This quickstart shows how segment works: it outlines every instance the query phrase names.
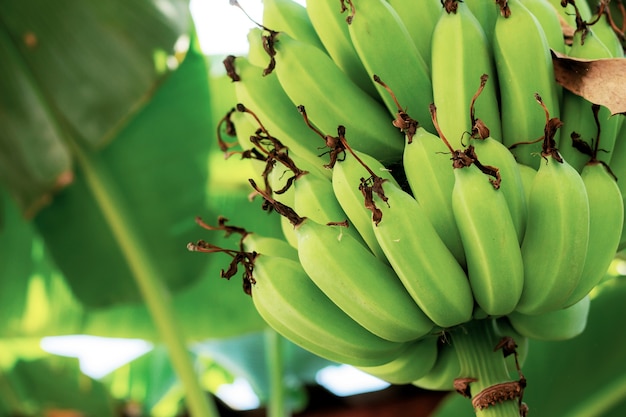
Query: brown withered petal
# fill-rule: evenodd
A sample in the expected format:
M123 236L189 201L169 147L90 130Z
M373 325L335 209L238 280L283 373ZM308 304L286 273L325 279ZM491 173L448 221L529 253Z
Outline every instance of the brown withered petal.
M613 58L592 60L572 58L552 50L552 57L556 81L565 88L573 93L585 98L592 103L607 107L613 115L622 113L626 115L626 58Z

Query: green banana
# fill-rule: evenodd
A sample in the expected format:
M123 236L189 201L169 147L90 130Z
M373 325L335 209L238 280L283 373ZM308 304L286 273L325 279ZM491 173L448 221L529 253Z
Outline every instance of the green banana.
M367 244L373 254L378 258L386 262L386 258L383 251L378 242L371 226L372 221L371 212L365 207L363 195L359 188L361 179L369 175L360 160L379 176L390 183L398 185L391 172L387 169L376 159L366 154L355 151L356 156L346 151L344 160L337 162L332 171L332 184L336 198L347 215L350 222L358 231Z
M288 170L281 167L275 167L267 174L266 179L273 192L273 198L288 206L293 206L295 201L295 187L288 187L287 183L289 176ZM293 226L285 217L281 216L280 219L280 224L283 235L287 241L292 247L297 248L297 238L296 238ZM284 190L284 192L278 194L275 190Z
M561 124L557 118L549 119L549 113L544 106L547 119L544 137L542 155L543 160L534 178L528 201L528 218L524 240L520 246L524 263L524 288L516 311L529 315L544 313L562 308L564 304L580 282L586 255L589 236L589 203L585 185L579 173L564 159L560 157L553 138L553 133Z
M424 313L437 325L444 328L455 326L471 319L474 302L466 274L442 241L424 213L419 203L410 195L392 183L384 183L383 186L386 202L375 196L374 201L383 214L379 224L371 222L377 239L389 262L409 293Z
M322 225L304 217L300 217L293 209L278 202L256 185L254 181L250 181L253 187L275 211L287 218L294 226L298 242L298 256L303 269L315 284L340 308L353 319L371 332L382 338L395 342L405 342L418 339L430 333L434 325L413 301L393 270L385 263L376 258L368 249L350 236L336 230L336 226Z
M518 170L521 178L525 196L525 200L527 204L530 196L530 192L535 175L537 171L533 168L527 165L522 164L518 162Z
M454 219L451 202L454 179L449 156L445 155L446 150L445 146L437 136L419 128L412 138L412 142L406 144L403 160L406 177L413 194L418 201L433 226L447 247L461 266L466 267L465 253L461 241L458 227Z
M307 106L311 120L321 131L333 131L339 125L345 125L352 138L351 145L354 149L377 156L380 161L390 163L400 161L404 144L401 137L389 123L387 114L380 104L364 92L346 76L324 52L308 44L294 40L284 33L279 33L267 40L275 46L276 73L281 85L294 104Z
M526 192L525 192L520 171L520 165L506 146L491 136L489 126L476 116L475 102L482 94L483 90L487 83L488 78L485 73L480 79L480 85L470 104L470 121L473 127L468 144L474 148L474 152L480 156L480 161L483 165L496 166L499 171L501 179L499 186L504 196L513 221L519 242L522 242L526 224L527 212Z
M466 253L468 276L476 302L487 314L496 316L508 314L515 309L522 292L524 276L523 262L515 228L506 200L502 192L494 187L476 165L454 168L455 180L452 198L452 207Z
M369 367L356 367L360 370L392 384L407 384L426 375L434 366L437 358L437 337L428 337L419 340L408 345L404 351L396 358L386 364Z
M454 150L452 146L443 133L438 123L438 109L432 104L431 111L439 136L449 149L453 157L454 184L452 192L452 207L454 216L465 252L467 264L467 273L476 303L486 314L496 316L507 314L514 310L521 295L524 276L523 264L516 229L506 200L500 188L501 177L498 167L488 166L479 161L475 149L471 146L464 150Z
M319 156L319 139L303 122L300 114L289 98L284 92L275 74L271 73L263 77L261 70L242 57L237 57L234 61L234 68L240 79L234 82L236 99L253 112L265 128L269 132L300 158L308 162L308 168L318 174L324 175L330 178L330 171L323 168ZM259 126L251 113L244 115L249 118L255 126L255 131Z
M526 315L514 312L508 316L510 322L514 329L522 335L535 340L557 341L571 339L581 334L585 330L590 304L590 297L587 295L569 307L552 311L537 315Z
M219 123L217 136L219 149L224 153L226 158L230 157L239 150L230 151L230 149L238 145L244 151L253 147L250 137L254 136L258 126L253 121L244 114L238 111L233 106ZM224 133L228 136L235 136L237 142L230 142L224 138ZM255 165L263 165L262 161L257 164L255 161ZM256 160L253 158L247 158L252 161ZM222 123L225 126L222 128Z
M521 0L521 3L530 11L540 24L546 36L549 47L553 50L561 53L565 53L565 41L558 13L552 5L547 0Z
M299 263L288 259L260 254L254 261L254 278L255 282L252 286L252 300L263 319L280 334L301 347L329 360L357 366L375 366L384 364L396 358L405 349L404 345L382 339L367 331L348 316L319 290L306 274Z
M420 54L398 14L385 0L346 0L351 6L348 27L353 44L368 73L377 75L397 89L398 99L420 119L426 120L424 127L428 130L433 130L428 117L428 107L432 100L432 87L428 65ZM382 86L375 84L383 100L391 114L395 114L396 106ZM387 40L393 38L393 43ZM353 148L360 150L357 146Z
M332 181L328 178L310 174L306 174L294 182L294 208L297 212L318 223L323 224L345 221L348 218L335 196ZM357 230L353 227L342 228L342 232L350 235L357 241L366 247L368 246L363 240Z
M609 17L613 16L610 1L600 1L594 15L590 18L593 24L589 23L593 29L594 33L607 48L613 58L624 58L625 54L625 50L623 41L624 37L622 34L621 38L617 35L612 25L609 21ZM618 126L617 130L619 133L624 121L624 117L616 116L612 117L618 119Z
M251 65L258 67L261 73L268 65L268 54L263 43L264 29L257 27L249 29L247 36L248 46L248 51L246 58Z
M622 196L622 200L625 207L626 207L626 180L624 180L626 177L626 123L623 123L618 134L614 151L611 157L611 160L609 164L610 169L618 180L617 184ZM622 233L618 249L620 251L626 247L626 223L622 228Z
M559 16L555 9L550 3L545 0L521 0L522 4L528 9L537 20L542 28L546 37L547 43L551 50L561 53L566 53L566 49L569 49L565 42L565 37ZM562 100L563 90L562 86L557 83L556 88L559 99L559 103Z
M438 109L438 122L441 130L445 132L454 149L463 147L463 138L473 129L469 108L477 88L478 81L484 73L493 77L495 82L486 84L476 105L477 112L482 115L483 120L490 130L493 138L502 140L499 105L496 91L497 79L491 56L491 46L479 22L465 3L454 0L444 0L444 10L435 27L432 38L432 59L431 63L432 75L433 97Z
M597 114L592 109L593 104L586 99L565 89L563 96L561 115L563 122L561 139L558 145L562 155L579 173L591 156L580 151L575 142L575 137L585 142L590 149L598 145L604 152L597 154L598 159L604 162L608 162L614 147L621 116L612 116L608 108L601 106ZM575 58L592 59L612 58L611 53L595 34L592 29L583 27L575 32L572 46L569 51L568 55ZM601 130L601 137L597 138L598 122ZM590 143L591 138L598 140L600 144Z
M349 235L344 235L338 240L339 233L333 226L319 225L308 218L295 223L296 234L298 238L298 251L300 262L311 279L333 302L357 322L374 334L385 339L396 342L405 342L421 338L431 332L434 325L415 303L391 268L377 258L361 244Z
M248 252L252 252L253 251L265 255L276 257L289 259L296 262L299 262L297 250L289 244L286 240L274 237L263 236L256 233L248 233L242 237L242 241L243 249Z
M597 9L593 14L589 22L595 34L608 49L610 52L612 57L616 58L620 58L624 57L624 48L620 39L609 22L608 13L610 13L609 6L610 1L600 1Z
M496 20L498 13L498 9L495 1L475 0L463 0L468 6L480 23L488 39L492 39Z
M574 291L565 302L565 306L573 305L586 296L600 281L606 274L618 248L624 221L624 212L623 197L615 179L604 164L597 161L592 161L583 168L581 176L586 188L589 202L589 236L588 247L583 270L581 276L581 280Z
M418 8L414 0L388 0L388 2L397 13L404 24L420 54L424 60L428 67L430 67L431 57L431 42L433 29L441 12L441 7L440 0L421 0Z
M499 82L501 103L500 108L503 142L509 148L517 144L512 150L518 161L537 169L540 163L541 143L521 144L538 140L542 136L544 123L543 115L534 102L534 93L540 94L551 114L558 118L560 112L557 85L555 81L551 54L544 31L535 17L519 0L508 0L507 4L510 14L499 15L494 29L493 44L495 64Z
M371 78L360 59L352 43L344 15L341 14L342 8L339 1L335 0L307 0L306 5L306 9L310 19L316 31L328 54L336 64L353 82L372 97L378 97L378 93L371 81Z
M574 2L570 0L564 2L564 0L547 0L555 9L562 20L572 28L576 28L576 19L577 21L576 7L580 14L580 16L583 20L588 21L592 14L591 9L586 1L582 1Z
M524 188L522 175L520 171L521 164L517 163L510 151L500 142L489 136L485 138L476 137L470 140L469 144L474 147L476 154L479 155L480 162L486 165L497 166L499 170L502 179L500 189L505 199L512 219L515 227L516 234L520 243L522 242L525 231L527 218L527 208L526 193Z
M222 270L221 277L231 279L238 271L240 265L243 270L243 283L244 291L251 296L256 309L266 322L279 333L301 347L329 360L360 366L375 366L387 363L399 356L406 348L406 344L392 342L376 336L365 329L350 318L321 292L307 275L298 261L292 259L294 254L281 239L267 238L252 236L244 229L227 225L225 219L221 219L218 226L211 226L198 219L200 225L209 230L223 230L227 235L235 233L241 234L239 248L235 250L221 248L204 241L187 244L188 250L207 253L225 253L233 258L228 269Z
M376 81L387 89L390 95L396 103L397 108L396 119L391 123L405 134L405 145L403 157L403 166L406 179L413 195L418 201L433 226L447 247L452 253L462 267L466 267L465 254L452 210L451 201L452 190L454 183L454 175L450 168L451 165L448 149L439 137L423 128L418 121L409 116L398 102L392 89L383 82L380 78L376 77Z
M317 34L312 24L306 9L304 6L292 0L263 0L263 26L277 32L285 32L295 39L317 47L324 51L324 47Z
M448 342L443 341L439 343L437 357L434 367L424 376L412 382L413 385L423 389L435 391L450 391L454 390L454 380L460 376L461 368L459 360L454 346Z

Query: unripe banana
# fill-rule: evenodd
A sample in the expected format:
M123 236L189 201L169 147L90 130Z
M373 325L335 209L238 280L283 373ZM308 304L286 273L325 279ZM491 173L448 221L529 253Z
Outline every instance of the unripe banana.
M296 212L321 224L345 221L348 217L335 196L331 179L310 174L306 174L299 178L294 183L294 208ZM359 234L355 227L342 228L342 233L349 234L357 241L366 247L368 247Z
M565 42L563 32L558 14L554 7L547 0L522 0L521 3L530 11L540 24L544 31L548 44L551 49L561 53L565 53Z
M333 131L340 125L345 125L351 136L351 147L365 153L376 155L379 160L389 163L400 161L403 147L402 137L389 123L387 113L381 105L363 91L346 76L324 52L313 46L294 40L282 32L272 38L276 51L276 62L275 71L284 90L295 105L305 105L308 109L311 121L322 131Z
M271 170L267 176L267 181L273 191L273 198L288 206L293 206L295 199L295 187L287 187L287 179L289 175L286 168L285 170L281 167L276 167ZM293 226L286 217L280 216L280 224L283 235L287 241L292 247L297 248L297 238L296 238ZM283 189L287 190L279 194L274 191Z
M384 0L347 0L353 6L350 11L348 27L353 44L368 73L378 75L391 86L397 88L398 100L404 104L420 120L426 120L425 128L432 131L433 128L428 118L428 107L432 100L432 87L428 65L420 54L412 40L410 35L396 11ZM395 104L381 85L375 84L390 113L394 114L396 110ZM372 155L376 154L362 150ZM353 148L360 150L357 146Z
M618 248L624 221L624 208L622 195L615 179L604 164L595 161L589 163L583 168L581 176L586 188L589 204L589 238L584 267L581 276L581 280L574 291L565 302L565 306L573 305L586 296L600 281L606 274Z
M542 111L538 109L534 100L534 94L539 92L551 114L558 118L559 112L559 102L551 55L545 34L539 23L529 10L517 0L508 0L509 17L499 15L495 27L493 41L493 50L500 88L503 143L508 147L518 143L538 140L542 136L544 123ZM518 161L537 169L540 162L541 142L530 144L520 144L511 150Z
M370 211L365 207L363 195L359 188L361 182L361 178L367 177L368 173L360 162L350 153L346 152L344 160L337 163L333 169L332 184L336 198L347 215L351 225L355 227L367 244L373 254L384 262L386 262L386 258L383 251L378 242L371 226L372 220ZM397 185L396 181L389 170L384 167L381 163L374 158L366 154L355 151L356 156L379 176L389 182Z
M221 276L230 280L237 273L240 266L243 270L243 283L244 291L251 296L254 304L259 313L274 330L301 347L329 360L360 366L375 366L384 364L394 359L402 353L407 345L382 339L369 332L350 318L321 292L309 278L298 261L291 259L292 253L281 239L265 239L252 236L243 229L227 225L225 221L216 226L210 226L198 219L200 225L209 230L222 230L229 234L236 233L242 235L238 249L224 249L203 241L188 244L188 250L207 253L225 253L233 258L228 269L222 271ZM262 249L271 255L259 253ZM272 198L264 192L263 197Z
M463 139L473 128L469 109L480 79L484 73L494 78L494 82L486 84L476 105L476 110L490 130L493 138L502 140L500 113L496 91L497 78L491 55L491 46L480 24L465 3L452 0L445 0L443 11L434 30L432 38L432 59L431 63L433 96L438 109L438 122L441 129L445 133L454 149L460 149L464 143Z
M547 0L554 8L561 18L566 23L571 27L575 29L576 27L576 12L574 7L569 1L564 6L562 0ZM592 14L590 7L586 1L577 1L575 3L577 8L580 13L581 18L588 22Z
M259 27L254 27L249 30L247 35L248 47L248 52L246 58L250 64L262 70L268 66L268 54L263 43L264 30Z
M374 86L371 82L371 77L367 72L356 51L353 46L345 19L345 15L341 13L342 8L340 2L336 0L307 0L306 5L306 9L310 19L320 39L324 45L327 52L339 68L358 86L372 97L378 97L378 94Z
M265 321L279 333L297 345L317 355L332 361L359 366L375 366L384 364L396 358L406 346L384 340L367 331L348 316L322 293L308 277L298 262L289 259L269 256L260 254L254 261L254 278L256 282L252 287L252 299L257 309Z
M405 133L405 147L403 157L403 163L404 173L412 193L419 202L428 218L440 237L462 267L466 266L465 255L456 223L452 212L451 199L454 182L454 175L450 168L449 150L438 136L425 130L418 121L409 116L395 98L395 93L377 76L376 81L387 89L390 95L396 101L397 109L396 119L391 123Z
M475 164L468 166L454 169L455 181L452 198L452 207L466 253L468 276L476 302L487 314L496 316L507 314L514 310L521 296L524 278L523 262L515 228L506 200L502 192L493 185Z
M517 163L511 152L500 142L489 136L485 138L474 138L470 139L470 145L474 146L476 154L479 155L480 162L486 165L497 166L500 172L501 178L500 190L506 201L520 243L522 242L526 226L527 216L527 207L526 194L520 169L521 164Z
M521 247L522 256L524 261L524 289L516 311L528 315L544 313L562 308L567 299L573 292L580 281L586 255L589 236L589 205L585 185L579 173L560 156L551 137L549 125L556 123L552 128L556 128L561 122L553 118L547 124L542 154L542 162L534 178L528 201L528 218L524 240Z
M559 152L579 173L589 159L589 155L581 152L574 144L572 135L578 135L579 139L585 141L590 148L596 147L596 143L591 143L593 138L597 138L598 126L596 122L596 114L592 109L592 103L582 97L565 89L563 96L561 115L563 122L561 138L559 144ZM592 59L612 58L611 53L595 34L591 28L586 28L583 42L583 29L575 32L572 46L569 51L568 55L575 58ZM604 162L608 162L614 147L621 116L612 116L610 110L601 105L597 115L597 120L601 129L599 148L604 151L597 154L597 158Z
M397 358L385 364L371 367L356 367L367 373L392 384L407 384L426 375L434 366L437 358L437 337L426 337L410 344L406 348Z
M472 128L469 144L480 157L480 164L497 167L500 176L498 185L504 196L513 221L519 242L522 242L526 224L527 210L526 193L524 189L520 172L520 165L506 146L490 136L490 128L480 119L475 117L475 101L481 96L488 79L486 74L480 77L480 86L471 102L470 113Z
M335 227L318 224L309 219L305 219L295 225L300 263L311 279L335 304L366 329L382 338L396 342L404 342L418 339L430 333L434 325L414 302L392 269L378 259L362 245L349 235L344 235L339 239L340 232Z
M254 251L261 254L276 257L289 259L296 262L299 262L297 251L285 240L278 238L259 235L255 233L247 233L242 239L243 249L248 252Z
M488 39L492 39L496 20L499 13L495 1L474 0L463 0L468 6L480 23Z
M285 32L295 39L317 47L322 50L325 50L311 22L305 7L298 3L292 0L263 0L263 26L272 30L279 32Z
M522 4L530 11L537 20L542 28L546 37L548 46L554 51L564 54L569 47L565 42L565 37L559 16L554 7L547 0L521 0ZM560 101L562 100L563 90L562 86L557 83L556 89Z
M418 8L414 0L388 0L388 2L395 10L404 24L420 54L426 63L430 68L431 56L431 46L432 33L441 12L441 5L440 0L421 0Z
M506 199L499 189L501 178L498 167L482 164L472 145L464 150L454 150L442 131L438 123L438 110L433 103L431 107L432 118L440 137L453 155L454 184L452 192L452 209L466 256L468 277L476 303L486 314L495 316L504 315L514 310L522 291L524 275L522 259L515 227ZM473 120L473 99L471 109Z
M537 315L526 315L515 312L508 316L511 324L519 333L525 336L536 340L557 341L570 339L579 335L583 332L586 326L590 303L590 297L587 295L569 307L552 311Z
M610 162L609 167L617 179L617 184L622 196L622 200L625 207L626 207L626 131L626 123L623 123L618 134L615 147ZM626 223L622 228L622 235L620 239L620 243L618 249L620 251L626 247Z
M373 199L382 213L382 218L379 224L371 223L376 237L388 260L409 293L424 313L437 325L445 328L466 322L471 318L474 303L470 286L465 273L438 235L426 216L418 202L410 195L391 183L384 183L383 187L387 202L382 201L378 196Z
M522 180L522 184L524 191L526 204L527 204L530 196L530 191L532 187L532 183L537 171L533 168L527 165L522 164L518 162L518 169L520 176Z
M461 368L459 360L454 346L446 342L439 342L437 359L433 368L424 376L412 382L413 385L427 390L438 391L450 391L454 390L454 380L460 376Z
M284 92L275 74L271 73L265 76L260 69L250 64L248 60L242 57L237 57L234 61L235 69L240 79L234 83L237 100L255 113L267 130L300 158L308 161L309 165L316 173L330 177L330 171L322 168L321 161L318 156L320 152L318 147L319 139L302 121L302 117L289 98ZM253 121L250 114L245 115ZM255 123L255 131L259 124ZM248 147L251 143L247 139Z
M610 24L606 15L598 15L599 12L605 12L608 4L604 6L600 5L598 10L596 10L590 19L590 22L594 22L592 28L595 34L608 49L614 58L620 58L624 57L624 48L621 41Z
M454 183L454 175L451 169L451 164L447 149L439 137L423 129L418 128L410 143L406 144L403 160L403 164L407 180L413 194L420 204L429 220L439 235L461 266L466 267L465 254L457 225L455 221L451 203L452 197L452 190Z
M255 133L259 126L250 118L245 114L236 110L236 108L232 108L222 121L223 122L227 122L232 124L224 129L228 131L227 133L233 133L229 130L234 128L237 141L240 147L244 150L250 149L254 146L250 139ZM222 136L223 132L218 135L218 146L224 153L226 157L232 157L229 150L230 148L235 146L237 144L231 143L227 143L227 140ZM265 164L264 161L251 158L247 158L254 166L255 172L261 172Z

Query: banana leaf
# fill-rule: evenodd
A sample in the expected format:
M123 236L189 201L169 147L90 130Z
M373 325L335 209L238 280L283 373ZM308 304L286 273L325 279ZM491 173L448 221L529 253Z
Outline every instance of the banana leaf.
M90 149L100 149L112 141L119 130L151 97L154 91L182 58L185 52L181 40L188 36L191 21L187 1L175 0L164 2L148 0L134 1L84 2L76 0L63 0L52 2L41 0L7 0L0 3L0 121L4 129L0 135L0 182L6 184L24 212L31 216L50 199L53 191L72 183L72 154L68 140Z
M105 417L116 417L120 403L111 396L105 385L84 375L79 368L79 364L76 359L51 355L44 355L38 358L16 360L12 367L0 369L0 416L7 416L52 415L55 410L77 410L84 414Z

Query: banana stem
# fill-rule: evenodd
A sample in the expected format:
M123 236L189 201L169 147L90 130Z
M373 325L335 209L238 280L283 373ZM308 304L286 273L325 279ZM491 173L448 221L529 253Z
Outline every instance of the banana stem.
M476 416L483 417L517 417L521 416L519 397L500 401L496 400L489 401L487 397L502 399L511 389L516 387L516 382L511 377L507 369L503 352L495 349L500 340L496 334L492 320L485 319L483 320L473 320L450 332L451 338L459 359L461 368L461 377L467 378L469 390L464 392L472 398L473 403L485 401L488 407L481 409L474 404ZM503 390L492 391L492 395L488 395L488 391L482 391L488 388L493 389L498 384L511 384L507 386L501 386Z
M84 174L89 187L129 265L136 283L163 342L166 346L174 369L181 381L186 395L185 400L191 415L195 417L218 417L219 414L215 405L201 387L188 350L184 342L184 338L176 321L169 292L159 271L155 268L138 235L124 203L124 199L120 196L113 180L109 178L108 173L96 154L87 154L76 143L71 143L76 158Z
M284 380L283 351L283 342L282 337L272 329L266 330L266 343L267 361L269 370L270 384L270 394L267 407L267 417L289 417L289 414L285 399Z

